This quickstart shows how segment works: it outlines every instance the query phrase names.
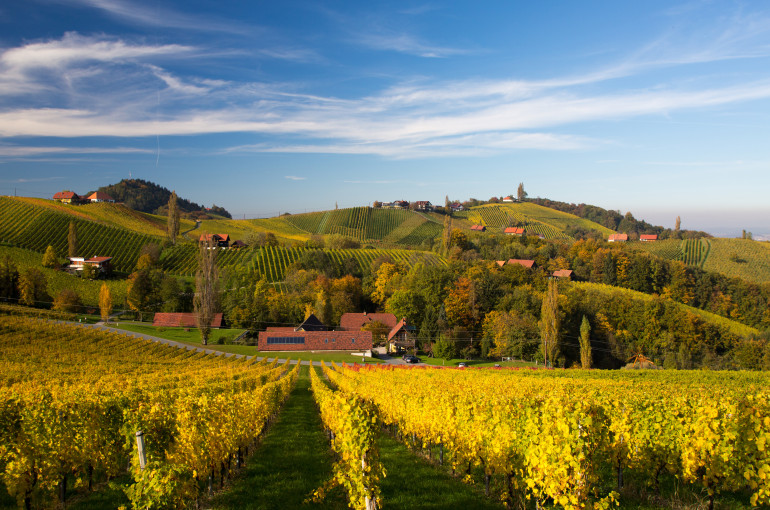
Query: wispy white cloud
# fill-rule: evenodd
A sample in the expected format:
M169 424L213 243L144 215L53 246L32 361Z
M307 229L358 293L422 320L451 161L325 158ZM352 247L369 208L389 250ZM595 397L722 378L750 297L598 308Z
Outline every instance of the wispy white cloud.
M37 146L18 146L0 145L0 157L28 157L43 156L55 154L145 154L154 153L154 150L125 147L85 147Z
M302 181L308 179L305 177L303 177L291 175L286 175L285 178L289 180L296 181Z
M143 26L162 27L209 32L221 32L246 34L255 31L257 27L249 27L238 21L222 20L212 16L195 16L182 12L161 7L157 4L153 6L147 6L135 1L131 2L123 0L67 0L67 3L74 3L100 10L124 22Z
M444 47L427 43L420 40L415 36L405 33L362 33L357 36L356 41L360 44L370 48L385 51L392 51L427 58L443 58L451 56L471 54L472 50L449 47Z
M579 75L539 80L463 80L453 81L409 80L364 97L338 97L313 93L305 83L239 83L177 73L163 66L166 59L194 56L201 49L180 45L150 45L104 37L87 37L72 33L59 40L32 43L0 52L0 137L138 137L224 133L252 133L263 136L258 143L233 147L228 152L284 152L376 154L392 158L492 154L515 150L581 150L602 145L608 141L565 134L565 127L581 123L664 115L770 98L770 73L756 72L754 81L725 78L722 83L705 86L698 80L676 83L653 81L646 88L628 89L602 86L605 82L661 66L680 65L758 53L739 50L745 41L727 29L714 48L705 47L673 57L667 42L658 41L618 65ZM56 91L47 95L28 92L45 89ZM163 104L158 102L158 90L162 89Z

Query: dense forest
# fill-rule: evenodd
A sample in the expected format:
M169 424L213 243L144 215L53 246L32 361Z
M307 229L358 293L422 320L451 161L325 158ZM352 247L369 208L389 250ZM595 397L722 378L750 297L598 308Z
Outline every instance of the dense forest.
M167 207L171 191L154 183L140 179L123 179L119 183L101 187L97 190L107 194L132 209L148 213L163 215L167 214ZM190 217L200 218L208 213L227 218L231 218L230 213L223 208L215 205L208 210L198 204L182 198L178 198L178 206L181 212Z
M488 237L467 241L452 247L447 267L430 267L419 264L409 269L383 256L364 271L356 271L356 264L335 263L321 251L310 252L288 269L282 292L245 269L231 271L225 276L222 308L233 325L256 331L272 325L297 325L311 311L327 324L336 327L343 312L384 310L408 319L423 350L450 349L452 355L471 357L511 357L542 360L540 345L543 297L554 269L574 268L576 282L558 281L559 365L570 366L580 360L579 333L584 316L590 324L595 366L614 369L625 364L630 356L642 352L663 367L770 368L770 344L768 335L744 335L718 316L728 318L761 331L770 329L770 288L706 272L617 245L587 240L570 245L551 243L532 238ZM535 259L534 270L516 264L499 266L495 260ZM699 314L698 309L713 313L715 317Z

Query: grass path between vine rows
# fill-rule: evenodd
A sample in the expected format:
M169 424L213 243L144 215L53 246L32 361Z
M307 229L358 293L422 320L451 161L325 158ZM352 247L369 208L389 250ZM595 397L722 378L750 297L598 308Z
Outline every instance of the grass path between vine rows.
M301 508L314 509L337 509L348 508L344 492L338 488L331 492L323 503L302 504L307 496L331 476L334 459L310 390L308 367L303 367L300 378L287 403L254 455L249 460L245 472L235 480L230 488L214 498L209 507L218 510L285 509ZM381 459L388 474L382 483L384 507L388 509L502 509L472 489L410 452L406 447L384 434L380 442Z

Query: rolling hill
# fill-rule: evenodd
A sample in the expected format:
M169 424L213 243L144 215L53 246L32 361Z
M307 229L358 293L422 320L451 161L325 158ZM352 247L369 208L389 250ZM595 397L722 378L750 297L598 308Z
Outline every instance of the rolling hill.
M634 249L639 249L647 251L668 260L680 260L686 264L698 267L706 271L715 272L731 277L736 277L747 281L761 284L770 283L770 242L755 241L747 239L712 238L705 239L665 240L652 243L634 243Z

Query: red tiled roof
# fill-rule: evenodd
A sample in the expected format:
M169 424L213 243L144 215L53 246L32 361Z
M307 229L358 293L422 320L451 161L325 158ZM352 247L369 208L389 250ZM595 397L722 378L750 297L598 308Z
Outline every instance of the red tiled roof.
M557 270L553 272L553 276L556 277L562 277L571 278L573 271L569 269L560 269L562 270Z
M229 241L230 239L229 234L201 234L199 241L212 241L216 242L221 241Z
M535 262L534 260L520 259L509 259L507 262L508 265L517 264L523 266L527 268L531 268L533 267Z
M112 260L113 257L94 257L87 259L83 262L92 263L102 263L107 261Z
M496 261L496 263L499 267L503 267L505 265L506 261Z
M608 239L608 241L627 241L628 239L628 235L626 234L611 234Z
M390 313L344 313L340 319L340 328L347 331L356 331L361 329L365 325L377 321L385 325L391 329L397 325L398 321L397 317Z
M524 229L520 227L506 227L504 231L505 234L516 234L521 235L524 233Z
M471 230L478 231L485 231L486 229L486 227L482 225L473 225L472 227L471 225Z
M293 327L277 327L273 326L271 327L267 327L266 330L268 332L295 332L295 328Z
M194 313L156 313L153 322L153 326L172 327L197 327ZM220 328L222 325L223 313L219 313L214 315L211 325L212 328Z
M409 330L413 330L414 328L408 325L406 319L402 318L391 330L388 336L387 340L389 341L403 329Z
M113 198L107 194L103 192L97 191L88 196L87 199L92 200L113 201Z
M658 240L658 235L652 234L653 235L648 235L642 234L644 235L640 235L640 240L645 241L653 241Z
M504 201L513 201L513 197L509 195L509 196L504 197L503 200Z
M54 200L69 199L76 199L80 197L75 193L70 191L63 191L55 194L53 197Z

